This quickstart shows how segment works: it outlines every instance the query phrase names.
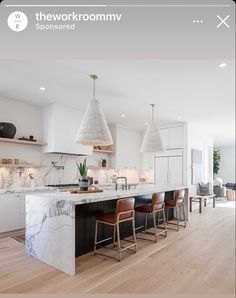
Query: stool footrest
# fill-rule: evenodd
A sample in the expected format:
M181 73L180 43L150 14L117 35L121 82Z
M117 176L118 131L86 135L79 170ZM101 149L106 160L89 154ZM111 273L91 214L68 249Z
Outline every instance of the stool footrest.
M115 247L113 243L113 246L102 246L102 248L103 248L115 251L121 253L127 250L128 251L132 253L136 253L136 251L137 243L133 242L132 240L124 239L122 240L124 241L133 243L127 246L123 246L117 247L117 243ZM111 258L116 259L118 261L122 260L121 259L120 254L118 260L116 257L108 255L102 253L97 251L97 249L94 250L94 255L100 255ZM135 247L135 249L134 250L131 248Z
M112 237L110 237L105 239L104 239L97 242L95 243L98 244L99 244L107 241L112 239Z

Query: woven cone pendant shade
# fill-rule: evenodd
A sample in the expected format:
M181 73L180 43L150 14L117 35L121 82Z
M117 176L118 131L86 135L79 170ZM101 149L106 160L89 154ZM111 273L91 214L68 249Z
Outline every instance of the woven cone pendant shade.
M77 134L75 141L81 144L88 145L97 146L101 145L106 146L113 144L112 136L110 132L103 112L99 103L95 98L95 80L98 76L92 75L91 76L94 80L94 94L93 99L89 101L86 111L82 120L81 125Z
M141 146L140 152L145 153L156 153L162 151L166 150L165 149L164 143L163 143L158 123L155 121L154 120L154 106L152 103L152 120L150 124L148 126L145 133L142 145Z

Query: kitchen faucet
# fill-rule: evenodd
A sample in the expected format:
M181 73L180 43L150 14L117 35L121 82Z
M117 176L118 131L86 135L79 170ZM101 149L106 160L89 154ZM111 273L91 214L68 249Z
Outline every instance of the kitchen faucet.
M125 183L124 188L122 184L122 189L126 189L127 190L128 189L127 178L128 177L122 176L121 176L116 178L115 187L116 191L118 188L118 182L117 184L118 179L122 179L125 180Z

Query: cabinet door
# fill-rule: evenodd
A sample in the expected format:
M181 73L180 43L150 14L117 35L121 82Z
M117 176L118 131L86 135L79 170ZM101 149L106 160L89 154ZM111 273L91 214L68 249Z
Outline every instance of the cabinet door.
M20 227L20 195L18 194L2 194L4 195L0 195L0 233L13 230L21 228Z
M183 148L183 127L181 126L177 127L173 127L169 128L169 148Z
M169 161L168 170L169 171L168 176L169 184L174 185L182 185L183 183L183 160L182 156L173 157L169 157Z
M142 169L145 170L154 169L154 154L152 153L142 153Z
M19 205L20 209L20 221L19 226L20 224L19 228L25 228L25 219L26 215L25 208L25 196L26 196L25 194L21 194L20 197Z
M116 137L117 137L116 142L116 167L119 168L132 168L136 167L137 168L141 168L141 155L140 151L141 141L141 134L137 132L127 129L125 129L118 127Z
M162 186L162 185L166 185L168 181L168 157L156 157L155 160L155 184Z
M167 128L162 129L160 130L162 139L164 144L167 150L169 147L169 129Z

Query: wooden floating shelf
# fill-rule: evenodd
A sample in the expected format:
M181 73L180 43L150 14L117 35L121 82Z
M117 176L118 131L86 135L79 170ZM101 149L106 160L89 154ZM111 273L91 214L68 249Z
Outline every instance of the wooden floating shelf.
M93 166L88 166L88 169L95 170L110 170L114 168L111 167L107 167Z
M103 149L105 150L93 149L93 152L103 153L110 154L114 154L115 152L111 150L107 150Z
M17 164L19 165L13 164L2 164L1 162L0 167L2 168L6 167L4 168L40 168L45 167L47 166L32 164Z
M47 145L46 143L42 143L37 141L36 142L21 140L16 139L0 138L0 142L5 143L19 144L26 145L39 146L43 146Z

